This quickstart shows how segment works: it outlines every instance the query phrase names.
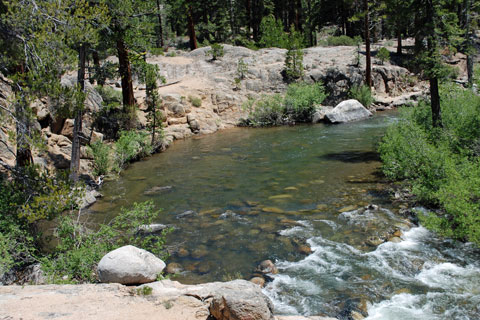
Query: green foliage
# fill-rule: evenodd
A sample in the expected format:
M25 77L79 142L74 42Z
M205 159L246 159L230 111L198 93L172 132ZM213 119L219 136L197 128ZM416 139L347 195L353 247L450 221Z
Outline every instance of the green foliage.
M115 153L114 158L114 162L113 166L115 171L120 172L124 167L128 163L136 159L144 157L150 154L152 150L151 148L151 144L147 142L146 138L148 134L144 132L128 131L122 131L120 134L120 138L116 141L114 147Z
M376 56L381 62L381 64L384 64L384 62L390 59L390 54L389 50L384 47L381 47L378 51Z
M189 96L188 99L193 106L196 107L200 107L202 104L202 99L199 97L193 96Z
M81 216L72 213L61 217L54 234L58 243L53 253L41 259L43 269L47 274L52 282L65 282L69 283L90 282L96 282L96 266L102 257L108 252L125 245L133 245L149 251L165 259L167 254L164 250L165 238L170 229L164 230L161 235L142 235L137 232L141 226L152 224L158 217L159 212L154 207L153 202L149 201L141 203L134 203L131 209L122 209L120 214L111 220L109 224L103 224L95 226L95 230L89 229Z
M367 108L372 104L374 100L372 95L371 90L368 86L363 85L359 86L358 85L354 85L350 90L349 92L349 96L351 99L355 99L359 101L363 106Z
M304 74L303 57L303 52L301 49L303 46L303 40L298 32L297 33L292 25L289 36L287 46L288 50L286 54L285 63L285 70L284 70L286 82L291 82L302 78Z
M140 288L137 288L136 290L136 294L142 296L148 296L152 294L153 290L153 288L145 285Z
M224 56L224 46L216 43L211 45L211 50L209 50L205 53L212 56L212 59L210 60L214 61L218 59L219 58Z
M292 84L288 87L284 101L285 109L285 113L292 119L298 122L310 122L316 110L316 106L322 103L326 97L324 89L322 85L318 83L310 84L300 83L298 84Z
M245 79L245 77L248 71L248 64L242 59L244 58L240 58L237 64L237 78L241 80Z
M470 91L447 85L441 89L443 128L432 128L431 111L427 103L420 103L418 107L402 110L401 120L388 129L379 149L383 163L383 171L388 178L396 180L406 180L411 186L413 193L424 203L440 210L427 213L419 213L419 217L424 225L449 237L470 241L480 245L480 188L480 168L479 163L480 147L480 98Z
M326 39L322 44L328 46L356 46L363 41L361 39L359 36L352 38L348 36L344 35L340 36L331 36Z
M93 174L96 176L105 175L109 173L111 168L111 149L108 145L101 141L97 141L87 147L89 151L93 156L94 162L94 169Z
M260 26L260 31L261 37L259 43L260 46L266 48L276 47L279 48L286 48L288 41L288 35L284 32L283 25L281 21L276 19L273 15L269 15L262 18Z
M109 86L96 86L95 88L96 90L100 95L102 97L104 106L108 108L117 108L121 106L122 104L122 95L121 91L116 90L113 88Z
M249 126L259 127L264 126L274 126L287 124L291 124L297 122L311 122L313 114L315 111L315 105L321 103L326 97L323 86L319 84L309 84L302 83L298 84L293 84L289 85L285 98L278 94L267 96L266 95L255 101L250 99L245 106L249 113L248 118L243 124Z

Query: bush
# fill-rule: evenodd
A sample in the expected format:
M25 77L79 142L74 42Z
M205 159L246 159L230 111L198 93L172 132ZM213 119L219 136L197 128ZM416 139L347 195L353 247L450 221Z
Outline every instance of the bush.
M210 50L205 53L212 56L212 59L210 60L214 61L218 59L219 57L223 57L224 55L224 49L222 45L216 43L211 45L211 50Z
M380 60L382 65L383 65L385 61L390 59L390 52L384 47L383 47L379 49L376 55L376 57Z
M299 49L289 49L286 54L285 63L285 77L288 82L294 81L303 77L304 73L303 58L303 51Z
M264 96L257 101L249 100L245 107L249 112L249 116L244 125L257 127L262 126L272 126L290 124L297 122L311 122L315 109L315 105L321 103L326 97L323 86L319 84L308 84L302 83L300 84L291 84L288 88L285 96L278 95Z
M120 214L111 220L109 224L100 224L95 231L88 228L82 218L74 214L65 215L60 220L54 234L58 242L53 254L41 259L43 269L50 278L50 282L62 282L75 283L96 281L96 266L102 257L110 251L128 244L145 249L165 259L166 255L164 248L166 234L171 231L167 229L160 235L140 235L138 231L140 226L154 223L159 213L154 207L153 202L149 201L141 203L135 203L130 210L122 209ZM67 279L62 278L67 275Z
M194 96L189 96L188 98L191 103L194 107L200 107L202 104L202 99L198 97Z
M363 41L361 39L359 36L352 38L351 37L344 35L340 36L332 36L328 37L324 43L328 46L356 46Z
M480 98L468 90L463 90L451 85L441 87L442 112L443 128L432 128L430 106L424 102L419 104L418 108L402 109L401 120L389 128L380 145L379 149L383 163L383 171L387 177L393 180L405 180L411 187L412 191L422 203L439 210L427 213L419 213L420 221L429 228L449 237L470 241L480 245L480 167L478 148L480 137Z
M364 107L368 108L373 102L374 101L372 95L371 90L368 86L364 85L360 86L355 85L350 89L349 96L351 99L355 99L359 101Z
M295 121L300 122L311 122L313 115L316 110L316 105L321 104L326 97L324 89L320 83L310 84L300 83L302 84L292 84L288 87L284 101L286 114Z
M102 97L104 106L108 108L108 109L121 107L122 103L122 95L121 91L116 90L113 88L109 86L96 86L95 88L96 90L100 95Z
M114 170L120 172L124 167L128 163L136 159L149 155L151 152L151 145L147 141L148 133L142 132L128 131L124 131L120 133L120 137L115 143Z
M111 148L102 141L97 141L93 143L87 148L92 155L94 160L94 167L93 174L96 176L105 175L110 172L111 165L110 161L111 157Z

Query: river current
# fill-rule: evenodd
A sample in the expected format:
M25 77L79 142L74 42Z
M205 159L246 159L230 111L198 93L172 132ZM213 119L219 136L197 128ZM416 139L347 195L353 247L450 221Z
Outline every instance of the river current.
M261 260L272 259L279 270L265 286L264 292L274 302L276 314L325 315L347 319L352 311L367 314L369 319L480 319L480 251L471 245L439 238L421 226L414 226L397 214L404 204L391 201L386 192L387 185L379 172L380 162L375 150L388 124L397 121L395 113L382 113L368 120L342 125L319 125L258 129L239 128L176 142L167 151L132 165L118 180L107 182L101 190L105 197L90 209L95 221L105 221L134 202L152 200L161 211L157 222L176 228L167 238L171 256L167 262L175 262L183 270L173 278L187 284L241 278L250 279L256 266Z

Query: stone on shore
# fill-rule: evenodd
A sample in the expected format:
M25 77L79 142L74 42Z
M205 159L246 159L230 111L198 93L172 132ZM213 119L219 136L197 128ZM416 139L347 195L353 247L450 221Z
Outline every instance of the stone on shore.
M325 117L329 122L334 123L343 123L355 121L365 119L373 115L369 110L368 110L358 101L354 99L350 99L342 102L337 105L333 110L325 115Z
M161 273L165 267L165 263L154 255L146 250L140 249L130 245L128 245L107 253L99 262L97 269L99 280L104 283L136 284L140 284L152 282L156 280L159 273Z

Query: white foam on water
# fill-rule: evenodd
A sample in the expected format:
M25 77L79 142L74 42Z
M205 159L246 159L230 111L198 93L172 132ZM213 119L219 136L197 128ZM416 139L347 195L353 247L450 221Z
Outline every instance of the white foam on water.
M322 222L326 224L334 230L337 230L338 228L338 226L334 221L321 219L316 219L318 220L313 220L315 221Z
M441 319L437 316L433 315L428 304L424 304L425 297L422 295L415 295L403 293L394 296L390 299L381 302L368 307L368 316L365 320L419 320L434 320Z
M415 278L428 286L432 288L438 288L457 292L459 291L466 292L477 291L480 295L480 269L470 265L463 267L450 263L443 263L435 265L431 265L424 268Z

